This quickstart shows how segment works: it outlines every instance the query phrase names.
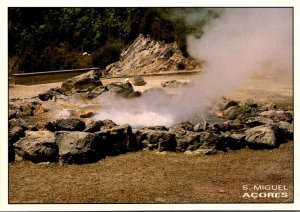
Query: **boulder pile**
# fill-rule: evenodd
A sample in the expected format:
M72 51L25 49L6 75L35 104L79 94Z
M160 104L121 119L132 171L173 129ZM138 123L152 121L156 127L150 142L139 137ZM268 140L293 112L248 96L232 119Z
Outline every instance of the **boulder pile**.
M242 104L231 100L225 100L219 105L218 109L222 115L218 117L218 121L201 120L195 124L187 121L176 124L168 128L164 126L155 126L133 129L128 124L122 125L118 125L111 120L93 121L87 124L79 119L72 118L64 119L60 119L43 124L43 127L34 127L28 128L22 118L17 118L14 116L9 116L9 157L10 161L19 160L29 160L35 162L53 162L74 163L78 164L94 162L99 160L107 156L113 156L125 153L144 149L158 151L184 152L202 154L214 154L220 151L238 150L247 147L253 149L265 149L276 148L282 143L293 139L293 111L276 107L276 109L265 106L259 106L253 103L246 103ZM30 115L34 113L34 107L29 106L30 110L24 110L26 115ZM21 116L22 115L21 111L15 111ZM38 106L35 102L33 105Z

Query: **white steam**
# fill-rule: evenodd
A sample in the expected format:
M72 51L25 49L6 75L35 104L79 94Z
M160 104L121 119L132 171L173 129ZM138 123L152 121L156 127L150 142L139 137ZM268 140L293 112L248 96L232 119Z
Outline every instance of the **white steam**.
M138 98L128 100L115 97L105 97L99 114L95 116L95 119L110 119L119 124L127 123L133 126L158 125L170 126L178 122L192 119L204 113L215 100L229 92L237 88L249 78L258 74L262 77L273 76L283 79L288 79L291 83L292 75L292 64L293 60L292 43L292 8L233 8L231 9L225 9L221 17L217 19L204 29L204 34L200 39L196 39L193 35L188 37L188 51L193 57L205 62L205 72L194 78L191 86L178 89L177 96L169 96L162 92L149 92Z

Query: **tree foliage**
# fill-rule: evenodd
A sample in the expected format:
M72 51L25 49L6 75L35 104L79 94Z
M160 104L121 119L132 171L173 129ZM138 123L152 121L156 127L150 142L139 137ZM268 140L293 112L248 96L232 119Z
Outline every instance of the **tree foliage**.
M194 33L199 33L207 22L204 17L198 22L189 23L184 18L173 14L184 14L188 11L193 10L193 12L203 13L207 17L217 17L217 13L208 14L207 10L200 8L93 8L8 8L8 32L9 40L8 47L10 72L15 72L19 71L24 72L47 71L63 69L82 68L96 66L103 68L107 65L118 60L121 50L128 45L141 33L151 35L155 39L171 42L176 41L185 52L185 38L187 34ZM82 54L85 52L89 54Z

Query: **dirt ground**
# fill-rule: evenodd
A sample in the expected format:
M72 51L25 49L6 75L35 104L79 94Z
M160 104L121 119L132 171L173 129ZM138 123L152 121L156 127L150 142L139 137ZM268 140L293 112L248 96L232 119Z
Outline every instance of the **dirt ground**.
M130 153L114 157L109 157L96 163L83 165L39 164L28 162L14 162L9 165L9 203L228 203L251 202L293 202L293 141L281 144L279 148L270 150L256 150L244 149L237 151L219 152L215 155L191 155L183 153L161 153L145 151ZM293 105L293 92L291 86L267 86L262 82L255 85L247 84L242 88L229 94L228 97L243 101L251 98L260 103L267 103L271 101L278 104ZM9 87L9 98L27 98L35 96L41 92L60 85L62 83L54 83L41 85L29 86L14 85ZM163 77L144 77L148 84L143 87L135 87L136 90L142 90L152 87L160 86L161 81L175 79L189 82L190 76L175 76ZM263 197L268 190L255 191L256 187L270 185L283 185L272 193L278 193L279 197L267 198ZM259 197L242 197L247 193L263 194ZM106 84L117 79L107 79L102 82ZM245 184L250 190L242 190Z

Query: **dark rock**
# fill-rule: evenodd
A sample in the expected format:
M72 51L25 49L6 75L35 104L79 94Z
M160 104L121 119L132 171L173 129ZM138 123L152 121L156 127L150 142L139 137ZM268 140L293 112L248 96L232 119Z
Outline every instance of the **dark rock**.
M246 138L245 139L247 144L249 148L257 149L268 148L273 148L277 146L276 137L275 133L272 127L270 126L262 125L264 126L259 126L246 130L245 133Z
M94 133L80 132L75 132L59 131L61 132L56 132L56 136L55 140L58 146L59 150L59 156L62 162L69 163L83 164L84 163L94 162L104 157L105 153L104 145L100 139L99 141L97 137Z
M245 139L246 136L244 134L228 133L222 133L221 136L222 149L225 150L229 149L234 150L238 150L245 147L246 146Z
M272 119L263 117L261 116L257 116L253 117L249 117L243 121L244 124L251 128L262 125L271 124L273 124L274 123Z
M71 119L59 119L53 122L54 127L56 131L83 131L85 128L85 123L79 119L73 118L69 118Z
M86 129L83 131L88 132L96 132L100 131L104 129L112 129L110 128L114 127L118 125L116 124L111 120L105 119L107 120L101 120L95 121L87 125Z
M86 112L80 115L80 118L90 118L95 115L95 113L90 111L91 112Z
M45 101L51 100L56 98L57 96L62 94L63 93L62 89L57 87L58 88L52 88L45 92L39 94L38 97L40 100Z
M142 130L148 130L163 131L168 131L169 129L167 127L163 126L149 126L147 127L143 127Z
M88 72L72 78L67 80L63 82L61 88L64 93L80 92L84 90L89 91L91 91L97 87L102 85L102 83L100 80L100 75L99 71L93 70Z
M291 123L293 120L293 115L292 111L284 111L282 110L278 111L272 110L268 110L270 111L265 111L260 113L259 115L260 115L264 117L272 119L274 122L285 121Z
M107 129L103 129L99 132L96 132L97 140L104 144L105 144L105 151L106 155L117 155L128 152L137 150L138 146L134 137L131 127L127 124L124 125L116 126Z
M237 102L233 100L230 100L226 101L222 107L223 112L225 110L226 110L231 107L235 106L239 106L238 102Z
M177 151L182 152L189 150L193 151L199 149L200 145L200 134L195 132L187 131L186 130L184 134L176 134L177 150Z
M20 138L25 136L24 131L25 133L25 129L23 127L19 126L16 126L12 127L9 131L8 136L8 140L10 144L12 144L19 140Z
M223 116L227 119L232 120L236 118L244 112L242 107L238 106L232 106L223 111Z
M136 136L137 144L142 148L146 148L152 150L156 149L160 151L175 151L176 149L176 143L175 134L172 133L167 131L146 130L139 130L136 132Z
M19 141L14 144L15 150L16 158L25 160L29 160L35 162L44 162L48 161L50 162L54 162L58 161L58 147L55 141L55 134L49 131L41 131L37 132L31 131L27 131L25 137L20 139Z
M107 89L103 86L99 86L97 87L88 93L88 94L87 98L89 99L93 99L97 97L106 92L107 92Z
M223 149L222 144L220 141L220 138L217 134L209 132L200 132L200 147L198 148L205 149Z
M279 133L281 137L292 140L293 138L293 126L292 124L288 122L281 121L277 123L278 127L278 133Z
M9 113L9 120L15 118L17 118L17 111L15 110L11 110L10 108Z
M139 76L135 76L133 79L132 84L136 86L143 86L147 83L146 82L143 77Z

